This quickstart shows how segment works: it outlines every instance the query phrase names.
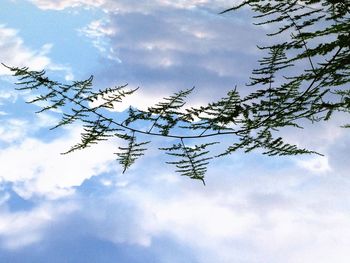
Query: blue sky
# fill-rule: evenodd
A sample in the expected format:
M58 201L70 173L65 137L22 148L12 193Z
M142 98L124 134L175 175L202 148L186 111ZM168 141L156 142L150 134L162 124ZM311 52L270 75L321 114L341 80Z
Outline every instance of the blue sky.
M33 114L39 107L24 102L34 94L15 91L12 78L4 67L0 69L0 262L107 262L134 263L140 262L233 263L255 263L348 262L350 241L349 154L350 136L338 126L347 121L347 116L338 115L331 122L312 125L305 123L305 130L285 130L281 133L290 142L322 152L325 156L267 157L257 153L246 154L239 152L211 163L206 178L207 185L179 176L166 164L164 154L154 147L124 175L113 154L119 146L119 141L105 142L82 151L63 156L59 154L78 142L81 128L77 125L53 131L47 130L59 120L56 112L49 112L39 115ZM81 80L94 74L94 84L97 88L128 83L132 87L140 87L138 93L121 105L120 112L131 103L141 108L149 106L172 92L196 86L195 94L191 98L191 104L196 105L221 97L236 85L246 94L250 90L244 86L260 55L255 45L266 43L267 27L258 28L252 25L251 13L247 10L221 15L217 13L233 5L235 0L151 0L147 1L121 0L2 0L0 4L0 62L15 66L27 66L34 70L45 69L51 77L63 81ZM161 145L162 140L156 140L154 146Z

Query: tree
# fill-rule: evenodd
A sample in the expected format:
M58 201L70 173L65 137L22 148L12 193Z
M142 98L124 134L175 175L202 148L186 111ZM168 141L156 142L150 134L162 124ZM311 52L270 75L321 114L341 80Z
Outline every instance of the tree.
M271 46L258 47L266 54L259 60L260 68L253 70L249 85L256 87L256 91L246 96L241 96L236 88L219 100L197 108L185 108L185 100L194 89L179 91L144 111L130 106L125 119L112 118L108 112L125 97L134 93L138 89L128 89L126 85L96 91L92 87L93 78L66 84L49 79L43 71L32 71L27 68L8 67L19 80L17 89L36 91L39 95L29 103L45 101L49 104L38 112L56 109L62 111L62 119L53 129L76 122L81 122L84 128L80 141L64 154L85 148L112 137L117 137L127 142L116 154L124 172L145 152L149 137L158 136L176 139L177 143L160 148L175 159L167 163L175 165L179 174L203 181L208 164L211 159L231 154L240 149L249 152L255 149L263 149L263 154L272 155L291 155L316 153L284 142L277 134L282 127L302 128L298 121L305 119L316 122L329 120L334 112L350 112L350 90L348 86L350 79L350 3L346 1L332 0L306 0L282 1L246 0L239 5L226 10L222 13L230 12L249 6L256 14L257 26L269 24L276 30L267 36L277 38ZM226 136L235 136L236 141L223 152L214 156L210 156L210 149ZM188 147L189 140L202 140L207 142ZM213 137L218 141L209 141ZM342 127L349 128L349 123ZM143 129L139 129L141 122Z

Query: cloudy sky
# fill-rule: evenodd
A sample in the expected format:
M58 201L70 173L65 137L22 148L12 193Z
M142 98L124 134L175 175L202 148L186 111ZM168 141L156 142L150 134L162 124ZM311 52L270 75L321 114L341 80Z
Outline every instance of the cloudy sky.
M304 130L288 130L283 133L289 141L321 152L325 156L279 157L267 157L257 153L246 154L239 152L212 163L206 176L206 186L178 175L166 164L163 154L153 149L128 172L123 174L113 154L118 147L118 141L108 142L65 156L59 155L79 140L80 130L79 125L53 131L47 130L58 122L57 112L34 115L38 107L24 103L32 94L15 91L12 78L4 66L0 69L0 262L68 262L135 263L139 262L192 263L259 263L348 262L350 255L350 194L349 157L350 135L338 126L346 121L344 116L338 116L331 122L312 126L307 123ZM2 0L0 4L0 62L13 66L27 66L34 70L46 69L52 78L67 82L87 78L93 74L95 88L128 83L132 87L141 87L130 103L143 107L172 92L196 86L195 94L191 98L191 103L197 104L221 97L236 85L244 92L248 92L245 86L260 54L255 45L268 41L264 37L270 28L252 26L251 13L247 10L221 15L217 13L234 5L235 0L54 0Z

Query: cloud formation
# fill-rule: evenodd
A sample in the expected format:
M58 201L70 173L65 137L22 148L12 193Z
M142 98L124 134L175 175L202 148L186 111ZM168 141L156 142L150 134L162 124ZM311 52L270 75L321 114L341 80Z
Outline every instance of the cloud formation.
M81 185L87 179L95 175L113 170L116 166L111 164L115 159L114 153L118 147L111 143L105 144L103 143L95 147L67 155L59 154L66 151L73 145L79 141L80 133L80 129L73 129L60 138L54 140L49 142L45 142L38 139L29 137L25 138L18 144L14 144L0 151L0 165L2 168L1 181L13 183L14 190L23 198L28 199L34 196L42 196L49 199L54 199L74 193L74 187Z
M84 28L80 32L86 35L101 52L107 66L99 69L95 72L95 80L99 86L121 85L127 83L132 87L140 86L139 96L145 100L133 100L133 105L142 108L147 107L146 102L154 100L154 97L163 97L180 90L196 87L195 95L191 97L191 103L195 105L220 98L229 90L234 88L236 84L246 92L245 84L252 69L251 65L257 58L256 39L263 39L264 31L252 27L251 20L237 16L230 16L218 15L218 10L233 4L216 1L209 3L205 1L152 1L133 3L129 1L105 1L101 8L106 10L107 19L94 21ZM247 30L252 33L246 35Z
M132 1L126 0L115 1L111 0L59 0L55 1L45 0L28 0L37 6L42 9L61 10L68 8L83 7L98 7L110 12L127 13L131 12L131 13L135 12L144 13L153 12L163 8L186 9L202 8L213 9L221 8L220 11L224 8L228 8L240 2L236 0L215 0L211 1L207 0L172 0L174 1L166 0L150 0L141 2L133 0Z
M115 248L122 247L140 247L147 251L155 251L154 260L164 257L164 253L155 250L158 240L173 240L190 251L196 262L209 263L219 259L222 263L237 262L248 262L257 263L263 261L275 263L284 262L293 263L309 261L326 263L333 259L345 263L349 255L348 251L350 232L344 230L349 228L349 199L347 193L349 180L344 181L341 177L335 176L320 180L313 176L298 176L299 170L289 170L289 175L283 174L283 169L267 170L265 174L258 170L259 178L247 172L255 172L251 171L237 173L234 177L222 174L217 179L230 181L226 188L218 187L220 183L205 187L184 181L163 181L164 172L155 172L141 175L147 178L147 183L140 184L134 183L126 187L106 187L113 192L106 193L106 188L101 195L93 191L87 196L75 196L65 197L71 200L67 210L58 210L55 214L46 204L45 211L46 219L37 220L45 227L36 229L38 224L32 225L37 236L36 242L44 241L50 243L57 239L56 235L48 236L53 232L45 230L46 221L50 222L52 229L60 229L61 233L65 233L74 225L75 231L59 238L69 242L78 236L111 243ZM22 217L23 227L19 227L16 235L12 234L13 240L25 233L31 233L28 229L32 216L28 216L27 220ZM180 248L180 252L172 257L175 263L186 250ZM33 217L37 218L41 208L33 211ZM140 174L129 175L132 180L138 178ZM341 188L329 187L343 183ZM220 169L211 171L215 173L221 173ZM56 215L58 220L51 221Z
M70 67L60 65L53 62L49 56L49 52L50 54L53 44L49 43L43 44L39 50L34 50L27 47L20 35L18 30L5 26L7 25L0 24L0 47L2 51L0 55L0 62L8 66L23 67L27 67L35 71L39 71L44 69L48 70L64 72L66 74L65 79L68 81L74 78ZM0 64L0 75L4 81L6 80L6 76L11 75L11 72L7 68Z
M23 211L12 213L3 209L0 212L0 245L4 248L14 251L41 241L49 225L56 223L66 214L70 214L77 209L74 204L67 203L61 204L50 204L42 204L29 211Z
M66 8L73 8L82 6L87 7L92 6L96 7L102 5L104 2L104 0L60 0L56 1L46 0L28 0L40 8L44 10L49 10L47 9L56 10L62 10Z
M43 45L40 51L35 51L31 50L25 46L23 41L18 35L18 31L0 24L0 48L2 51L0 55L0 60L1 62L10 66L25 66L29 67L34 70L41 70L47 67L51 62L50 58L47 55L51 48L51 44L47 44ZM0 75L8 74L11 72L1 65L0 70Z

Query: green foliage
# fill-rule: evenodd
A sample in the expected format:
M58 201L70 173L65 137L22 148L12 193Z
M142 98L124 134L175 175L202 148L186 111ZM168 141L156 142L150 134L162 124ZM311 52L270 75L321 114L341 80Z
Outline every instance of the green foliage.
M210 103L206 106L202 106L199 108L193 108L187 109L187 119L192 121L189 126L183 126L181 127L196 130L202 130L199 136L203 136L208 130L216 131L219 133L223 131L233 131L233 129L229 126L236 125L240 122L238 117L242 110L241 102L240 97L238 92L235 89L227 93L227 97L225 97L216 102Z
M171 147L165 148L159 148L165 151L169 155L174 156L179 160L171 162L166 162L169 164L174 164L177 168L176 172L180 173L183 176L187 176L193 179L197 179L202 181L205 186L204 175L207 170L207 166L209 163L208 161L213 157L206 157L209 152L206 148L211 145L215 144L217 143L207 143L199 145L195 145L194 147L190 147L186 146L183 139L181 139L181 143L177 144L173 144Z
M281 1L245 0L240 4L223 12L235 11L246 6L251 8L256 15L257 25L269 25L276 30L267 35L275 40L271 46L258 47L266 55L259 61L260 67L252 71L250 86L256 87L256 91L246 96L241 96L236 88L220 99L197 108L185 108L185 103L193 88L176 93L144 111L130 106L126 118L109 117L110 110L116 109L124 98L134 93L138 89L127 89L127 85L95 91L92 86L93 77L65 85L47 78L44 71L32 71L27 68L8 67L19 80L18 90L28 90L39 95L27 103L46 102L40 111L57 110L62 114L61 120L54 128L80 122L84 129L80 142L71 148L67 153L88 147L101 141L116 138L126 141L127 145L119 148L117 155L124 172L143 154L149 141L137 142L137 137L141 135L145 137L159 136L179 141L170 147L159 148L176 159L167 163L177 166L177 172L184 176L204 182L204 177L209 161L215 157L221 157L241 150L248 152L257 149L262 149L264 155L291 155L316 153L311 150L303 149L285 142L281 137L275 136L282 127L300 128L299 121L305 119L315 122L330 120L335 112L350 113L350 90L348 86L350 79L350 3L346 1L315 0ZM224 152L211 156L207 148L217 143L203 143L190 147L185 144L185 140L206 140L210 137L216 137L220 143L230 144ZM349 128L349 123L342 127Z
M84 118L82 120L84 124L83 125L84 130L81 134L81 142L71 147L72 148L63 154L65 154L70 153L74 151L83 149L89 147L94 144L96 144L101 141L108 140L109 138L114 136L115 134L117 135L119 134L114 132L122 131L122 129L118 129L112 128L111 127L112 122L110 120L104 119L99 116L98 116L97 120L93 121L88 120Z
M127 141L128 143L127 147L118 147L121 152L115 153L117 154L119 163L122 165L123 169L123 174L136 160L136 159L143 155L146 148L141 147L149 143L149 141L138 143L136 142L136 138L134 130L131 135L125 134L118 134L118 137Z
M181 121L187 121L184 116L184 115L180 110L185 104L184 100L194 89L194 88L182 91L180 91L169 97L163 99L164 101L158 103L152 107L148 107L147 111L135 110L131 108L129 110L129 116L126 120L125 123L129 125L131 123L138 120L144 120L152 123L148 131L150 134L154 128L157 128L160 134L164 136L168 135L170 130L174 128Z
M261 148L265 151L262 153L271 156L279 155L281 156L286 155L309 154L311 153L320 154L315 152L304 149L300 149L294 145L288 144L289 143L284 143L281 137L274 139L270 130L269 129L265 129L259 131L256 136L252 136L248 134L245 136L241 137L239 142L235 143L231 146L223 153L219 155L219 157L227 155L232 153L240 149L245 149L246 154L247 153L255 149Z

